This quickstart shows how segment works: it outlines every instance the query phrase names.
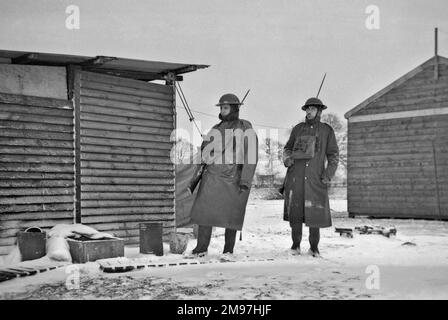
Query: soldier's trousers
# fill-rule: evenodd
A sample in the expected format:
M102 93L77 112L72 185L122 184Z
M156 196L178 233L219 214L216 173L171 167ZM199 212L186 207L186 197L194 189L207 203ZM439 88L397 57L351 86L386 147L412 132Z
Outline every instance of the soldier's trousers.
M198 225L198 234L197 245L194 251L199 253L207 251L209 246L212 234L212 226L204 226ZM225 244L224 248L223 253L233 253L236 238L237 230L229 229L225 229Z
M290 225L292 230L291 234L293 243L293 246L298 247L300 247L300 245L302 238L302 234L303 224L301 223L290 223ZM309 239L310 247L312 251L316 251L318 249L318 245L320 240L320 228L311 228L310 226L309 231Z

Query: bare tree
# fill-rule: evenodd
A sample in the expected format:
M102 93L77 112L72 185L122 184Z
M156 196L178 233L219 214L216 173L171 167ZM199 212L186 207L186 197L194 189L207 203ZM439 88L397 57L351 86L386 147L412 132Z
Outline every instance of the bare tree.
M326 113L322 115L321 120L321 121L330 125L334 130L334 131L338 133L345 130L345 126L343 122L340 120L339 116L333 113Z
M332 113L322 114L321 121L330 125L334 129L338 146L339 146L339 163L345 168L347 168L347 128L345 124L341 120L338 115Z
M194 146L188 141L182 138L178 138L176 141L175 146L172 153L172 159L175 164L179 164L187 162L192 158L194 151Z
M275 174L274 165L275 161L280 160L281 162L283 151L284 145L278 141L274 140L270 138L266 138L263 142L262 150L264 151L264 156L267 161L267 163L266 167L268 170L269 174Z

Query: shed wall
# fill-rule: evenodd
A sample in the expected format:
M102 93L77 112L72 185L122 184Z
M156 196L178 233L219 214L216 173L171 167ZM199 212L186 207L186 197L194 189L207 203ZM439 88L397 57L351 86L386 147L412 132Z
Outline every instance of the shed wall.
M81 222L102 231L111 232L126 239L128 243L138 243L138 226L140 222L159 221L164 223L165 231L169 233L174 227L174 166L169 158L173 143L170 138L174 125L174 92L171 86L161 85L82 71L81 75L80 98L81 189Z
M357 115L364 115L393 112L417 110L444 107L448 107L448 65L444 64L439 64L439 78L436 82L434 79L434 66L428 66L421 72L401 85L396 87L374 101L364 108L354 114Z
M448 218L448 139L448 115L441 116L419 117L363 122L348 123L348 209L351 214L357 214L377 216L413 217L434 218ZM439 188L440 210L437 195L437 183Z
M67 92L66 69L67 68L63 67L24 65L0 64L0 92L4 93L24 95L48 98L67 99Z
M72 223L74 211L74 152L73 129L73 109L70 101L0 93L0 255L9 253L15 243L17 232L31 226L48 228L58 223Z
M396 217L448 219L448 113L448 65L442 62L439 66L439 79L434 78L434 64L429 64L413 77L389 91L349 117L348 129L348 210L351 215L362 215Z

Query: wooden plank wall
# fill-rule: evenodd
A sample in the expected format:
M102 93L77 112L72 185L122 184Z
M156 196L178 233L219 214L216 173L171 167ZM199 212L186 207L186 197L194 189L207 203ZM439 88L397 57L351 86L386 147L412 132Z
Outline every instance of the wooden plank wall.
M439 78L436 82L434 79L434 66L428 66L421 72L401 85L393 89L367 106L356 113L356 115L363 115L383 113L426 109L444 107L448 107L448 65L439 64Z
M9 253L16 240L17 232L31 226L36 226L48 228L58 223L73 223L74 173L73 112L71 101L0 93L0 255Z
M397 217L448 218L448 175L448 146L446 137L448 136L448 115L420 117L349 123L348 128L348 209L350 214ZM439 217L432 141L435 141L437 171L442 211Z
M348 129L348 209L351 215L356 214L378 216L448 219L448 115L420 116L406 118L357 122L349 122ZM368 105L352 116L448 107L448 65L439 64L439 80L434 80L434 66L428 66L421 72ZM434 141L435 155L432 145ZM440 188L437 193L437 183Z
M138 226L140 222L163 221L166 233L174 229L174 166L170 159L170 151L173 145L169 138L174 127L173 87L82 71L81 76L80 102L81 172L81 222L99 230L113 233L126 239L128 244L138 243Z

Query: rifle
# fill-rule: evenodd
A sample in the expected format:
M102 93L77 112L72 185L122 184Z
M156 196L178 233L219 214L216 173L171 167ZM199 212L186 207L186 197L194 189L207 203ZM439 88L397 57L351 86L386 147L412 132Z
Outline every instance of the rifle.
M201 179L204 172L205 168L207 164L201 163L197 169L196 168L195 173L188 187L187 188L192 195ZM244 96L240 104L244 104L243 103L251 90L249 89Z

